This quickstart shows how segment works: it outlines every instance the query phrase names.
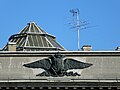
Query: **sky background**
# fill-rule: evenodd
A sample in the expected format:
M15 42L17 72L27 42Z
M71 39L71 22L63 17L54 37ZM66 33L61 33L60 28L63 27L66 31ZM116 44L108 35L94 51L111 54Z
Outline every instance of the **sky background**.
M80 31L80 48L84 45L91 45L93 48L93 50L115 50L116 46L120 46L120 0L0 0L0 48L4 47L8 41L8 39L11 35L19 33L30 21L34 21L36 23L47 32L50 34L54 35L57 37L57 41L68 50L77 50L77 32L75 28L71 29L72 25L67 24L72 22L72 17L73 19L72 13L69 12L69 10L78 8L80 11L80 20L82 21L86 21L90 24L86 25L92 27L90 28L84 29Z

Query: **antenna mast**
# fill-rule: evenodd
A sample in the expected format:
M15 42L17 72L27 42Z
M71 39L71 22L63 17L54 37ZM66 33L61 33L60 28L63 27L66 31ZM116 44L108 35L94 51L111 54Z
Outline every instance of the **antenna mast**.
M77 8L78 9L73 9L69 11L74 15L72 16L76 17L76 23L75 28L77 28L78 38L78 52L80 49L80 22L79 9Z

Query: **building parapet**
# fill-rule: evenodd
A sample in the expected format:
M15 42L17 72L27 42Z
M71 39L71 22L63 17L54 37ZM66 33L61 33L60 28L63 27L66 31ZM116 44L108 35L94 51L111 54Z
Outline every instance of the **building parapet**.
M94 56L120 56L120 51L34 51L36 52L32 51L0 51L0 58L2 56L6 57L7 56L18 56L16 57L23 56L49 56L58 52L59 52L64 55L69 56L75 57L76 56L91 56L89 57Z

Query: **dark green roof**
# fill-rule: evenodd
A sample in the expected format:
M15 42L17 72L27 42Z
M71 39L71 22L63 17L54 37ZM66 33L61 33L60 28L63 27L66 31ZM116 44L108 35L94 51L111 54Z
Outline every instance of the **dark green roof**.
M21 30L19 34L15 34L13 35L9 38L9 42L15 42L17 46L17 51L46 51L61 50L61 51L65 50L64 47L63 47L56 41L56 37L52 35L49 34L42 29L36 24L33 22L31 22L27 24L23 30ZM2 49L5 51L7 51L7 45Z

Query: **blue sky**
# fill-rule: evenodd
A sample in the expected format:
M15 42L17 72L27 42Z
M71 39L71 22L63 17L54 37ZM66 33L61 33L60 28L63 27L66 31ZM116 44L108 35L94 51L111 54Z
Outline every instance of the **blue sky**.
M8 42L8 38L13 34L19 33L20 30L24 28L24 26L31 21L35 22L47 32L50 34L54 35L57 37L57 41L63 45L66 49L71 50L77 50L77 33L75 29L70 29L71 27L68 23L72 22L71 21L71 20L67 18L72 18L72 14L69 11L69 10L77 8L80 10L80 20L89 22L89 26L97 26L91 28L85 29L80 31L80 46L87 45L91 45L93 48L93 50L113 50L118 46L120 46L120 0L0 0L0 48L1 48Z

